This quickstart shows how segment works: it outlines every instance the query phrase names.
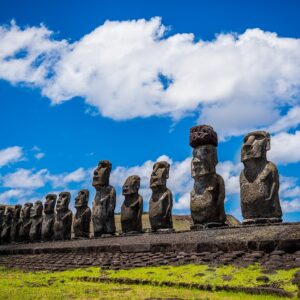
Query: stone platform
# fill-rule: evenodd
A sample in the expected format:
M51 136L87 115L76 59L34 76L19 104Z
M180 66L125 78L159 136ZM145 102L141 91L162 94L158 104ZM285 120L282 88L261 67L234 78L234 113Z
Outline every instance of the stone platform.
M284 223L282 224L228 227L193 231L154 234L148 233L134 235L107 237L92 239L41 243L0 245L0 266L17 267L28 270L62 270L77 267L98 266L115 269L155 265L196 263L225 264L231 263L243 265L258 262L271 268L287 268L300 267L300 223Z

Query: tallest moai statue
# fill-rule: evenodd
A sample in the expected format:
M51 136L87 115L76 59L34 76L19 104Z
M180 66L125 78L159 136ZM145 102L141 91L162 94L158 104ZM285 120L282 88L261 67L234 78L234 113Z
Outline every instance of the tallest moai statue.
M192 177L195 180L193 189L191 192L190 205L193 222L191 229L196 229L206 227L213 227L225 225L226 217L224 207L225 189L224 180L220 175L216 173L216 166L218 162L217 155L218 136L211 126L205 125L198 125L200 126L195 126L190 129L190 146L193 147L193 156L191 164Z
M241 160L244 165L244 168L240 174L241 204L242 214L244 219L243 224L272 223L282 221L282 213L280 205L278 192L279 190L279 177L277 168L273 163L267 160L266 154L270 147L270 134L264 131L257 131L247 134L244 138L241 154Z

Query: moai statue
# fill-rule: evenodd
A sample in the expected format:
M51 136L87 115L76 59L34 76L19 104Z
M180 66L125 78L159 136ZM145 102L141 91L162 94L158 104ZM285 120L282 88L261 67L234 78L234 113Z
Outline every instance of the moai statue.
M41 235L43 216L43 205L41 201L36 201L32 209L31 210L31 225L29 234L29 238L31 242L34 242L41 241Z
M220 175L216 173L216 166L218 162L217 154L218 138L216 133L211 126L205 125L198 125L200 126L195 126L190 129L190 146L193 147L193 156L191 164L191 169L192 177L194 180L194 185L190 195L190 202L191 214L193 222L191 229L199 229L207 227L216 227L225 225L226 217L224 208L225 190L224 180Z
M267 160L266 154L270 147L270 134L264 131L256 131L247 134L244 138L241 154L241 160L244 165L244 169L240 175L240 181L241 203L242 214L244 219L243 224L271 223L282 222L282 213L278 195L279 185L279 177L277 168L273 163Z
M13 219L14 209L10 207L7 207L4 216L4 221L2 227L1 238L1 242L4 243L9 243L10 241L11 230Z
M149 204L149 216L151 228L153 232L160 231L173 231L172 212L173 200L172 196L172 192L167 188L166 184L169 177L169 170L170 166L168 162L164 161L159 161L154 164L153 169L150 180L150 188L152 189L152 193Z
M41 234L42 241L52 241L54 238L54 229L55 213L54 211L56 203L57 195L53 194L49 194L46 196L46 200L44 204L44 213L42 221L42 225Z
M12 225L11 232L11 242L18 242L19 240L19 232L21 223L20 216L21 211L22 207L22 206L17 204L14 208L14 212Z
M29 235L31 224L31 217L30 219L31 211L33 204L31 203L25 203L22 209L21 210L21 218L19 234L19 241L24 242L28 242L29 240Z
M90 230L91 214L91 210L88 206L89 196L89 191L86 189L82 189L84 190L79 191L77 196L75 199L75 203L76 213L73 222L73 229L75 238L88 238L89 236Z
M122 194L126 197L121 207L121 225L123 233L142 232L142 223L143 203L143 199L141 195L139 195L140 181L140 177L136 175L128 177L125 182L122 189Z
M0 243L1 241L1 236L2 228L4 220L5 212L5 206L1 205L0 206Z
M56 212L54 224L54 239L57 240L70 240L71 238L71 234L72 220L73 216L72 211L68 208L71 198L71 194L68 192L61 192L57 201L56 208Z
M114 234L116 230L115 223L114 213L116 202L116 193L114 188L109 183L109 179L112 166L110 162L106 160L99 161L98 167L94 171L93 182L92 184L96 190L96 194L94 199L92 213L92 217L94 232L94 236L98 237L104 234Z

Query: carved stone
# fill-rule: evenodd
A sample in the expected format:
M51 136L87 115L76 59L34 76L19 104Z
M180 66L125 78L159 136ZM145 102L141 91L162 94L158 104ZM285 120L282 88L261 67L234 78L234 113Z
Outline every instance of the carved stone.
M56 212L54 224L54 239L57 240L69 240L71 239L71 235L72 219L73 215L71 211L68 207L71 199L71 194L68 192L61 192L57 201L56 208Z
M42 223L41 235L42 241L49 241L53 240L54 236L54 229L55 213L54 211L56 203L57 196L54 194L49 194L46 196L46 200L44 204L44 213Z
M121 207L121 225L123 233L138 232L142 232L142 222L143 204L143 200L142 196L138 193L140 186L140 177L136 175L128 177L125 182L122 189L122 194L126 197Z
M96 194L94 199L92 213L92 217L94 232L94 236L98 237L104 234L114 234L116 230L115 223L114 213L116 202L116 193L114 188L109 183L109 179L112 166L110 162L106 160L99 161L98 167L94 171L93 181L93 185L96 190Z
M172 214L172 208L173 204L172 193L166 186L167 180L169 177L169 171L170 165L165 161L161 161L154 164L153 169L150 180L150 188L152 189L152 193L149 204L149 218L152 231L162 231L167 229L171 230L173 229Z
M21 218L19 234L19 240L22 242L28 242L29 240L29 235L31 224L31 220L30 216L33 205L32 203L25 203L22 209L21 210Z
M34 242L41 241L41 234L43 215L43 205L41 201L36 201L32 209L31 210L31 225L29 234L29 238L31 242Z
M0 206L0 243L1 241L1 236L2 228L4 220L5 212L5 206L1 205Z
M89 191L85 189L79 191L77 196L75 199L75 204L76 212L73 223L73 229L75 238L88 238L89 236L90 229L91 215L91 210L88 206L89 196Z
M278 194L279 188L279 178L278 171L275 164L267 160L267 152L270 148L270 134L264 131L257 131L247 134L244 138L241 154L241 160L244 165L244 170L241 171L240 178L241 206L244 224L260 223L267 223L282 222L282 213Z
M2 226L1 239L2 243L9 243L10 241L11 230L13 218L14 209L10 207L7 207L4 216L4 221Z
M225 226L226 217L224 208L225 190L224 180L220 175L216 173L216 166L218 162L217 155L218 138L216 133L211 126L205 125L201 125L190 128L190 144L193 148L193 157L191 165L192 176L194 180L194 186L191 192L191 199L190 204L192 220L194 225L190 229L196 229L206 227Z
M21 222L20 215L22 207L21 205L15 205L14 210L13 220L12 224L11 233L11 242L18 242L19 240L19 234Z

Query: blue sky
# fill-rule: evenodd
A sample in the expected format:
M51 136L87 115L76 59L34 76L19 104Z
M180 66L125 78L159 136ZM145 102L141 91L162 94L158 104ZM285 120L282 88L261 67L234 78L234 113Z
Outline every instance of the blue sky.
M272 133L270 159L277 163L281 177L281 198L285 220L300 220L299 180L300 152L300 120L300 30L298 18L300 10L299 1L169 1L88 1L25 1L2 1L0 13L0 127L0 203L20 203L42 199L49 192L71 191L73 197L80 188L90 188L92 203L91 171L101 159L108 159L114 164L111 180L118 190L128 175L137 174L142 177L142 190L146 211L150 194L148 183L152 164L158 159L167 159L172 164L169 185L175 196L174 213L189 213L189 192L191 188L190 165L189 128L196 124L209 123L218 131L220 142L218 150L219 160L218 170L226 182L226 211L240 218L238 177L241 169L239 158L243 135L254 129L268 130ZM118 195L118 206L124 200Z

